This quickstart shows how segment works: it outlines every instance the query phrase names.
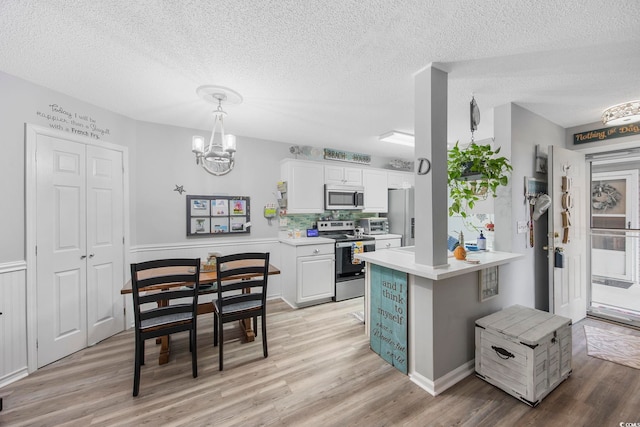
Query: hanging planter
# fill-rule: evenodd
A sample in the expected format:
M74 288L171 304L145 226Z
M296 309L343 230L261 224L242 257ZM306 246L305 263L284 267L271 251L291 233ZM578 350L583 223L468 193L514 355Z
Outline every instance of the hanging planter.
M458 142L448 153L448 176L449 196L452 201L449 211L449 217L458 214L466 218L469 210L473 208L476 202L489 196L496 197L496 190L501 185L507 186L512 167L506 157L498 156L500 148L493 150L489 144L481 145L472 142L468 147L463 149L459 147Z

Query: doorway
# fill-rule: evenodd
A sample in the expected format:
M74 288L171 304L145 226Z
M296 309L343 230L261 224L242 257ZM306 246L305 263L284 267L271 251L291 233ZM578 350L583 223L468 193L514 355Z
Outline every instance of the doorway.
M50 129L27 125L26 131L27 217L27 285L29 348L29 371L34 370L124 330L124 299L119 293L125 278L125 178L126 148L83 138Z
M591 271L591 288L588 314L634 326L640 326L640 264L637 259L640 254L640 156L627 154L619 156L613 155L599 161L596 155L591 161L591 196L590 207L591 225L590 229Z

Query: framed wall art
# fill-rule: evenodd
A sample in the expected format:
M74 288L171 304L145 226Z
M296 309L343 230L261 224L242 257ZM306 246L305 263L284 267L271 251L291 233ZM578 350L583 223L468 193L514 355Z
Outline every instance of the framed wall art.
M233 234L250 233L250 198L246 196L205 196L187 195L187 236L215 236Z
M479 297L480 302L482 302L495 297L499 294L498 266L494 266L478 271Z

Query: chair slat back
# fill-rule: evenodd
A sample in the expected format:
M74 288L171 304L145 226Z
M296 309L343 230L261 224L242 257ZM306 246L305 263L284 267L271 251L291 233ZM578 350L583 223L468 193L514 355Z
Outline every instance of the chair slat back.
M131 278L134 307L134 313L136 328L141 328L141 321L163 316L191 312L194 319L197 315L197 304L200 268L200 259L184 258L174 258L172 259L163 259L131 264ZM165 284L175 284L180 282L184 286L162 290L148 288ZM143 309L142 305L148 303L157 303L163 301L161 307L157 306ZM188 301L171 304L172 300L176 300L189 297Z
M217 257L217 277L218 299L222 306L241 302L250 301L261 300L263 306L266 302L267 287L269 264L269 253L250 252ZM251 288L251 293L237 293L246 288Z

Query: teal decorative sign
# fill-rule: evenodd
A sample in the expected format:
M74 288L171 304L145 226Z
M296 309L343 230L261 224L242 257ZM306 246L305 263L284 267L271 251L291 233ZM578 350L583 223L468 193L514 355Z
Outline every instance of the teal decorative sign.
M579 144L592 142L640 134L640 123L632 123L632 124L608 127L580 133L574 134L574 144Z
M371 164L371 156L367 154L354 153L326 148L324 150L324 158L328 160L334 160L354 163L365 164Z
M406 375L408 371L407 326L408 315L407 310L407 274L402 272L370 263L371 270L370 327L370 347L385 360Z

